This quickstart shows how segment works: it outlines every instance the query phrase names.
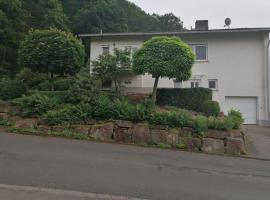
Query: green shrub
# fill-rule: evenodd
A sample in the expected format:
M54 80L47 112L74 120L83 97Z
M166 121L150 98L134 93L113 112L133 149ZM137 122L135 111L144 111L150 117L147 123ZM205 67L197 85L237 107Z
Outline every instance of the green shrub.
M232 110L229 111L228 116L233 123L233 129L237 129L241 128L242 124L244 123L244 119L243 118L242 113L241 113L238 111L232 109Z
M161 125L168 125L168 113L166 112L162 113L156 112L154 112L151 117L150 119L150 123L152 124Z
M80 104L75 106L73 105L67 105L63 108L59 110L49 111L47 113L43 115L43 117L50 125L65 124L72 124L83 123L87 122L87 120L91 118L91 108L89 105L85 104Z
M153 113L150 119L150 123L160 125L167 125L172 128L179 127L183 127L187 125L191 117L187 112L180 110L175 111L165 112L161 113L157 112Z
M209 129L213 129L226 131L230 131L233 129L237 129L241 128L242 125L244 121L240 112L233 110L231 110L228 115L223 119L218 119L214 117L210 117L208 120L208 125Z
M114 106L112 101L109 97L108 95L104 94L100 93L102 94L98 94L94 97L93 98L92 102L90 103L92 107L92 115L94 119L100 120L113 119L114 115L115 115L114 112L113 106Z
M57 79L53 81L53 86L55 91L65 91L69 89L74 83L75 82L74 79L70 78L55 78ZM44 80L35 87L37 89L43 91L51 91L52 84L51 81L48 80Z
M214 129L224 131L230 131L232 130L234 126L234 122L233 122L232 118L228 117L226 117L223 119L219 119L214 117L210 117L208 120L208 128L210 129Z
M67 103L66 102L66 91L33 91L30 93L35 94L37 94L44 95L51 99L57 104Z
M163 143L159 143L158 142L157 147L163 149L168 149L172 148L172 146L168 144Z
M49 80L44 80L44 81L40 83L35 87L39 90L44 91L51 91L51 86L52 88L51 83Z
M134 122L139 122L148 121L150 117L153 110L150 109L152 108L149 108L142 104L138 104L134 106L133 105L132 113L130 115L130 120Z
M180 150L185 149L187 148L186 144L182 143L180 143L176 145L177 150L178 149L182 149Z
M173 89L169 89L165 88L167 89L158 89L157 94L157 104L162 106L166 106L166 105L170 106L174 106L185 109L200 112L202 112L202 107L204 102L210 100L212 100L212 90L205 88L187 88Z
M121 99L116 99L113 104L113 108L114 118L116 119L129 120L134 122L138 122L147 121L150 117L154 109L154 105L151 99L150 101L148 100L145 101L141 104L133 104L129 102L130 101L124 98L123 98Z
M127 120L130 119L130 115L131 115L133 111L133 107L127 99L121 98L123 99L116 99L113 103L112 110L113 108L112 112L115 119Z
M15 80L14 80L5 79L0 82L0 99L5 100L9 100L14 99L20 97L24 94L26 93L26 87L21 81Z
M221 112L220 107L218 102L209 100L207 101L205 101L202 105L202 112L204 115L209 117L210 116L215 116L217 117L220 113Z
M30 96L25 96L18 99L13 100L13 104L21 109L22 113L23 116L27 116L27 117L35 115L40 115L44 113L53 108L55 104L54 101L47 97L47 96L39 94L34 94Z
M10 120L4 119L5 120L0 120L0 126L11 126L15 123L14 122Z
M207 118L203 116L196 116L194 120L194 129L197 134L203 134L206 130L207 132L208 126L208 118Z
M64 91L69 90L70 87L74 84L75 80L71 78L59 78L55 80L54 83L54 90L59 91Z
M16 79L21 81L30 89L39 89L39 87L38 86L44 82L47 81L48 77L47 74L41 73L37 73L33 72L28 68L24 68L16 75ZM43 87L45 87L44 85Z
M101 84L100 81L93 77L88 74L82 73L77 76L75 81L73 85L71 86L67 92L66 97L67 102L75 104L82 103L80 102L87 103L92 102L93 100L100 91Z

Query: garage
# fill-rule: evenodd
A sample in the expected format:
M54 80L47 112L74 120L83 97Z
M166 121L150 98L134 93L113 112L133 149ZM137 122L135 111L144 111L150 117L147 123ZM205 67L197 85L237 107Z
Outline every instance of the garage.
M257 98L255 97L226 97L225 100L225 113L226 113L233 108L234 109L239 111L242 113L245 120L244 124L257 124Z

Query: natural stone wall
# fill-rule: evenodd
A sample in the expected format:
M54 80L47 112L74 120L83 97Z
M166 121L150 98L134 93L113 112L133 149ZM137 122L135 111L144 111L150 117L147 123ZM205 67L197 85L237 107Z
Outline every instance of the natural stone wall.
M109 142L113 142L144 145L154 145L159 146L160 144L164 144L174 148L184 149L190 151L200 151L211 154L219 154L240 155L246 153L245 140L244 142L245 135L241 130L237 130L230 132L210 130L204 134L204 137L194 137L195 135L193 128L185 128L181 129L179 128L171 129L167 126L163 126L157 125L158 126L149 125L146 123L134 123L127 121L115 121L101 124L91 125L77 125L68 127L62 126L55 126L51 127L42 125L38 126L38 131L56 131L60 132L68 129L75 133L83 134L89 136L95 140ZM28 123L29 127L31 127L32 123Z
M190 151L200 151L211 154L220 154L239 155L247 153L246 148L245 134L240 130L236 130L229 132L213 130L208 130L204 135L204 137L196 137L195 131L189 127L171 129L167 126L161 125L150 125L146 123L133 123L129 121L121 121L121 120L99 124L93 122L86 125L79 125L65 126L61 125L53 126L49 126L41 120L36 118L30 119L26 119L9 115L10 109L8 106L4 106L0 101L0 120L9 120L14 122L14 128L26 130L35 129L37 133L46 135L51 132L62 132L68 130L72 132L87 136L95 140L107 142L115 142L144 145L168 146L169 147L183 149Z

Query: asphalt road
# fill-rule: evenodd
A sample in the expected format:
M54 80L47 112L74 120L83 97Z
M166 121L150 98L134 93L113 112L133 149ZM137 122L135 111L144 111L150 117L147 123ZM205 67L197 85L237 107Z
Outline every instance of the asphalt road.
M28 186L85 192L103 194L161 200L245 200L269 200L270 196L270 162L268 161L239 158L216 156L166 150L146 148L113 144L105 144L71 140L56 138L47 138L0 133L0 184L14 185L19 186Z

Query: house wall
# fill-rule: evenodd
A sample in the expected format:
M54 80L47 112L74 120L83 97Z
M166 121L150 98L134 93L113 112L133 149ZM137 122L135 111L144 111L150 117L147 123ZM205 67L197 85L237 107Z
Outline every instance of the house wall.
M189 44L208 44L208 61L195 62L193 69L193 78L201 80L201 87L208 87L208 79L218 79L218 89L213 91L213 99L219 102L223 111L225 108L225 97L257 97L257 116L259 124L265 124L267 120L267 108L266 85L266 44L268 40L268 35L260 32L248 32L246 33L218 33L196 34L189 34L179 35L183 41ZM134 37L130 36L127 37L124 36L120 37L103 37L92 38L91 43L91 60L96 59L102 52L102 45L110 45L111 52L115 48L122 48L125 46L135 46L140 47L145 40L149 39L149 37L138 36ZM149 75L140 76L130 77L131 84L127 85L129 92L151 92L155 80ZM165 79L160 79L159 86L161 88L170 88L174 87L174 80ZM182 87L190 87L190 81L182 83Z

